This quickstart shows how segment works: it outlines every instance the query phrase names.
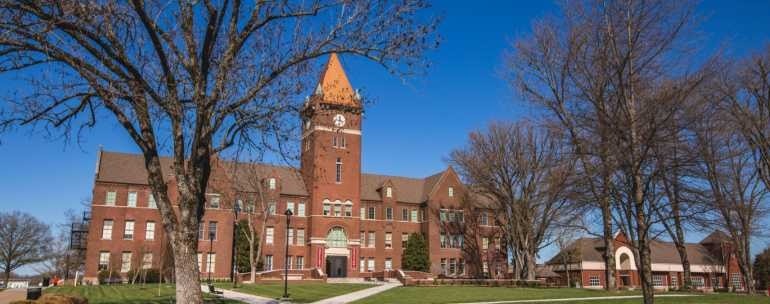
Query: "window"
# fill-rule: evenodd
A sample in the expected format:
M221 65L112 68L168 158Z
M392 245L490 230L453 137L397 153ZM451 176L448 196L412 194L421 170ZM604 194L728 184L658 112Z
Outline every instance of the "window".
M599 277L597 276L590 276L589 279L589 286L601 286L600 283Z
M368 219L375 219L376 215L375 211L375 207L369 207L368 210Z
M272 227L267 227L266 230L266 241L265 239L266 244L273 244L274 242L274 228Z
M698 288L700 288L704 287L705 283L705 281L703 277L699 276L692 276L691 279L691 286Z
M105 204L106 205L113 206L115 205L116 197L116 192L114 191L110 191L106 193Z
M389 207L387 207L386 210L386 219L389 220L393 220L393 208Z
M352 217L352 203L350 204L345 206L345 216L348 217Z
M340 135L340 147L342 148L346 148L346 139L344 135Z
M390 232L386 232L385 237L385 248L387 249L391 249L392 247L392 233Z
M366 220L366 209L365 207L361 207L360 210L360 219L364 220L365 218Z
M331 205L329 204L324 204L323 207L323 215L325 216L329 216L331 212Z
M304 268L304 257L302 256L298 256L294 259L296 259L295 265L295 269L296 269L300 270Z
M360 259L359 267L361 272L365 271L366 261L366 259L362 257Z
M392 187L386 187L386 197L391 198L392 196Z
M375 269L375 261L373 257L369 257L368 261L367 262L367 271L369 272L373 272Z
M376 243L375 244L376 239L376 235L375 232L369 232L368 235L368 239L367 243L368 247L374 248Z
M134 229L134 222L133 220L129 220L125 222L125 227L124 232L123 239L127 240L131 240L133 239Z
M336 161L336 181L337 183L341 183L342 173L342 165L341 158L337 158Z
M447 220L447 211L443 209L441 209L440 212L440 218L439 216L440 222L446 222Z
M386 258L385 261L385 270L392 270L392 258Z
M464 259L460 258L459 260L458 258L457 270L457 274L460 275L464 274L464 270L465 268Z
M276 179L274 178L269 178L268 181L268 186L270 190L275 190L276 188Z
M220 197L217 195L211 195L209 201L209 207L215 209L221 208L220 207Z
M331 248L347 248L347 237L344 230L340 227L333 227L329 232L326 239L326 244Z
M342 206L339 204L335 204L334 207L334 216L338 217L342 216Z
M300 202L298 203L297 214L295 215L304 217L305 215L305 204L304 202Z
M673 274L671 277L671 286L675 288L677 288L679 287L678 282L678 276L677 274Z
M338 145L338 140L336 135L332 136L332 145L333 147L337 147Z
M730 276L730 286L736 289L742 289L742 284L741 280L740 275L739 273L732 273Z
M217 240L217 222L213 221L212 221L210 223L209 221L208 233L210 240Z
M145 236L145 240L154 240L155 232L155 222L151 221L147 221L149 222L146 222Z
M128 195L127 202L127 206L130 207L136 207L137 199L137 192L129 192Z
M480 216L480 224L485 226L488 225L488 217L486 212L482 212Z
M294 229L290 228L287 231L288 235L287 237L288 241L288 245L293 245L294 233Z
M142 269L148 269L152 268L152 261L153 257L152 253L145 253L143 254L142 263Z
M215 271L216 261L216 253L210 253L206 256L208 256L207 260L206 271L207 272L213 273Z
M198 268L199 272L203 272L203 266L202 261L203 263L202 253L197 253L197 258Z
M409 219L409 212L407 208L402 208L402 221L408 221Z
M711 281L711 287L714 288L719 288L719 277L715 276L717 275L713 275L710 277Z
M409 234L407 233L402 233L401 239L402 243L402 249L405 248L406 248L409 237Z
M447 259L445 258L441 258L440 263L440 268L441 274L447 275Z
M151 193L150 192L148 199L148 207L151 208L157 208L157 203L155 199L153 194Z
M110 253L105 251L101 251L99 255L98 270L105 270L109 269L109 265Z
M456 270L457 262L455 258L450 258L449 261L449 274L454 275L456 274Z
M448 195L449 197L453 197L454 195L454 191L453 187L448 187Z
M499 237L495 237L494 241L495 249L498 249L498 251L501 247L501 238Z
M660 275L656 274L657 275L653 275L652 280L653 286L662 286L666 285L664 283L665 279L664 275Z
M411 212L411 221L414 222L418 222L418 210L416 209L412 209Z
M123 252L122 255L121 263L121 267L120 271L121 273L125 273L131 270L131 261L132 253L130 252Z
M304 246L305 242L305 230L303 229L297 229L297 234L296 239L297 237L296 244L298 246Z
M489 247L489 238L487 237L483 237L482 240L482 249L488 249Z
M291 211L292 214L296 215L296 213L294 207L294 202L287 202L286 205L287 205L286 209Z
M264 270L273 270L273 256L271 255L266 255L265 257Z
M448 244L447 243L447 235L442 232L440 235L440 248L447 248Z
M205 238L205 230L204 232L205 227L205 223L203 222L199 222L198 233L198 239L200 240L204 240Z
M110 240L112 239L113 221L114 220L104 220L103 224L102 235L102 239L105 240Z
M286 258L286 262L285 269L292 269L292 261L293 257L291 256L287 256Z
M268 202L268 207L267 209L268 215L275 215L276 213L277 207L277 203L275 202Z

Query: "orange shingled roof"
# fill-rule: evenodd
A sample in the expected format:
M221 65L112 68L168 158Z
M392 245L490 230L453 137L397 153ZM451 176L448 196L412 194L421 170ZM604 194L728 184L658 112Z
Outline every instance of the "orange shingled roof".
M322 91L323 101L329 103L350 106L359 106L359 104L354 91L349 81L336 53L331 53L329 59L321 74L319 81Z

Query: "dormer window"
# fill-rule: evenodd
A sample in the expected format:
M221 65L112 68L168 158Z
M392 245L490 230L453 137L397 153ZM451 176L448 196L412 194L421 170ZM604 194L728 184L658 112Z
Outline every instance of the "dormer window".
M454 195L454 191L453 187L448 187L448 195L449 197L453 197Z
M386 187L386 197L391 198L392 196L392 187Z
M275 190L276 188L276 179L274 178L269 178L268 181L268 185L270 190Z

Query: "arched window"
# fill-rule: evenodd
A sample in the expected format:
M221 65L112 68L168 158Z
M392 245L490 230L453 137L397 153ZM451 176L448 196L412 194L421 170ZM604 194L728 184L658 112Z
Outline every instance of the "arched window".
M623 253L620 256L620 266L621 270L627 270L631 269L630 260L630 259L628 255L629 254Z
M333 248L347 248L347 239L346 235L344 231L341 227L333 227L329 232L326 239L326 243L328 247Z

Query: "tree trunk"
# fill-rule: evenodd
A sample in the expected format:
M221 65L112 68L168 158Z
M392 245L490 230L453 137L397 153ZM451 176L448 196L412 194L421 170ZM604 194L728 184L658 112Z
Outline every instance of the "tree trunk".
M197 270L197 238L194 233L186 233L181 232L177 234L177 239L173 244L174 264L176 283L176 303L202 303L201 285L198 271Z
M601 205L603 221L603 236L605 249L603 257L605 264L605 273L606 283L605 290L612 291L616 289L615 274L614 242L612 227L611 211L610 210L609 202L605 202Z

